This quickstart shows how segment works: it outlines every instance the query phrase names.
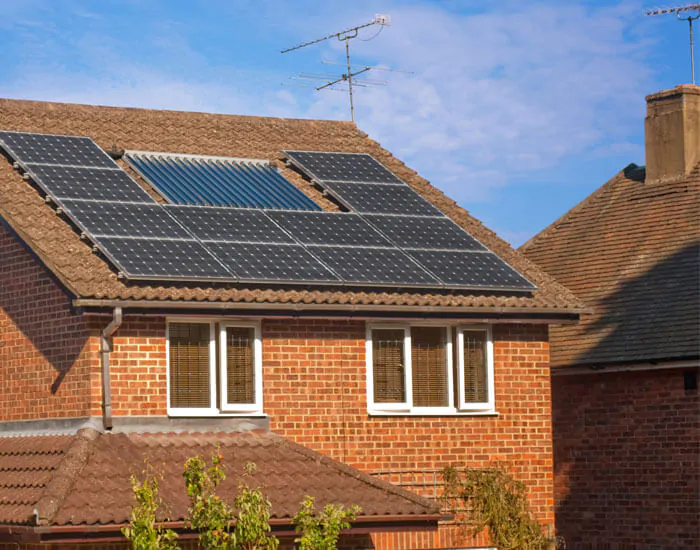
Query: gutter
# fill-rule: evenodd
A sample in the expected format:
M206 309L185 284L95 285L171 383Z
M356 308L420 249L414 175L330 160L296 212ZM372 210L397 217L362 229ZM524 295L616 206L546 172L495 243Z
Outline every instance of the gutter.
M116 306L113 311L113 315L112 319L102 332L100 340L101 344L100 348L101 358L102 380L102 395L103 425L106 430L112 430L112 409L110 379L109 364L110 366L110 354L112 350L112 343L111 338L121 326L123 320L121 307Z
M64 544L79 544L93 541L102 543L127 541L120 529L130 526L129 522L120 524L98 525L29 526L25 525L0 525L0 542ZM364 534L382 532L437 531L438 522L449 520L451 516L438 513L431 514L366 516L357 518L343 534ZM270 520L271 533L277 536L286 537L297 535L290 518L274 518ZM197 534L185 528L185 521L158 523L161 527L177 530L182 540L198 538Z
M589 309L583 308L568 309L556 308L479 307L421 306L396 306L392 305L380 306L369 304L329 304L234 302L209 302L142 300L120 300L74 299L73 307L85 309L127 308L135 311L161 311L171 313L176 310L185 311L192 313L199 309L203 315L207 312L235 312L239 315L242 311L253 312L276 312L290 316L305 316L310 317L315 314L325 317L332 311L345 313L345 318L358 318L364 315L367 319L380 317L385 313L424 318L432 315L445 317L492 320L496 319L500 322L529 322L553 324L573 324L578 322L581 314L590 313Z

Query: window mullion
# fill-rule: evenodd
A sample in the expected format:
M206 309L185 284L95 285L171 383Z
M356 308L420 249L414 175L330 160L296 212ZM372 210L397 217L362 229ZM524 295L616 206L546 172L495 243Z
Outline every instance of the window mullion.
M404 327L404 344L405 378L406 400L406 405L409 410L413 409L413 387L412 364L411 333L409 327Z

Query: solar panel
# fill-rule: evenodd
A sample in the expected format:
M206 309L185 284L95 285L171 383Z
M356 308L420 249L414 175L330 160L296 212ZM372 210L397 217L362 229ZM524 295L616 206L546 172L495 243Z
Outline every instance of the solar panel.
M125 154L125 160L168 200L175 204L213 206L227 206L243 208L261 208L307 210L320 210L320 207L281 175L266 161L158 153L132 152Z
M395 286L402 285L437 286L441 283L427 273L407 256L397 249L385 248L313 246L308 248L322 261L340 276L345 282L390 285Z
M364 218L393 242L397 246L401 248L439 249L450 250L486 250L486 248L447 217L423 217L388 215L365 215Z
M87 137L49 135L28 133L1 131L0 136L0 144L7 152L24 165L35 164L50 164L108 168L117 169L117 165L93 140Z
M357 214L330 212L298 212L266 211L265 213L276 223L303 244L345 245L381 247L391 247L392 245Z
M85 200L63 200L60 207L84 230L94 237L100 236L145 237L175 239L191 239L190 234L183 228L157 203L127 203Z
M222 243L207 242L207 246L239 279L255 282L302 282L306 283L323 282L338 282L338 278L300 245L285 245Z
M404 183L370 155L366 154L325 152L284 151L290 161L312 178L320 182L346 181L361 182L402 184Z
M443 214L419 195L412 189L406 185L363 184L359 183L335 182L323 184L331 194L337 198L346 206L354 211L362 213L375 213L438 216Z
M528 290L532 290L536 287L511 267L507 263L491 252L440 251L420 250L406 252L447 285L468 288L482 288Z
M121 170L108 170L91 168L37 165L32 165L29 170L33 180L48 194L59 199L88 199L133 202L155 202L151 196L127 174Z
M218 241L264 243L297 243L291 237L276 225L261 210L195 206L165 205L165 209L192 232L199 239L205 241Z
M200 280L233 279L232 274L201 244L193 240L166 240L154 239L102 237L96 241L102 250L129 279L169 279Z

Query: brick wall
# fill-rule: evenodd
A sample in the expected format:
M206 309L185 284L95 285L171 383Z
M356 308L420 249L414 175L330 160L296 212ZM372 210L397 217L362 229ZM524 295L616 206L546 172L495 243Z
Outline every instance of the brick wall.
M99 345L97 338L91 337L89 323L71 314L70 299L27 251L0 224L0 421L86 416L90 413L91 402L97 397L99 403L99 379L94 378L92 368L97 360Z
M367 417L365 374L365 325L361 322L297 320L267 321L263 326L265 378L265 409L270 415L271 429L302 444L366 471L439 469L453 464L483 467L495 460L506 461L516 476L527 483L534 512L544 524L553 524L550 386L546 327L515 325L494 326L496 407L501 415L493 417L466 416L454 417ZM442 531L438 534L385 535L381 547L413 548L454 547L457 543ZM409 537L411 546L396 543L397 537Z
M439 469L453 464L483 467L496 460L506 461L514 474L528 484L534 511L542 523L553 524L550 388L547 333L545 326L503 325L494 327L495 387L498 416L422 417L367 417L365 369L365 323L354 320L266 320L263 325L264 402L272 430L311 448L366 471ZM13 238L0 233L0 350L0 420L10 420L100 415L99 330L108 322L104 317L89 321L71 314L69 298ZM166 415L166 384L165 318L133 318L128 316L114 338L114 351L111 357L111 381L114 415ZM438 533L383 535L374 541L382 548L408 548L455 547L453 536L443 529Z
M604 548L610 550L641 548L700 548L700 395L697 390L684 390L683 372L679 370L656 371L560 376L553 377L555 454L555 482L557 527L572 550Z

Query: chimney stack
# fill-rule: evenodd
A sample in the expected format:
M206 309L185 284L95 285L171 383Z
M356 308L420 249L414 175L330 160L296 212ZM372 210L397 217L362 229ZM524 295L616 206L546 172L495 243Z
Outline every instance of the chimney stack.
M645 121L646 183L676 180L689 174L700 160L700 87L692 85L681 85L672 89L663 91L647 96L647 115Z

